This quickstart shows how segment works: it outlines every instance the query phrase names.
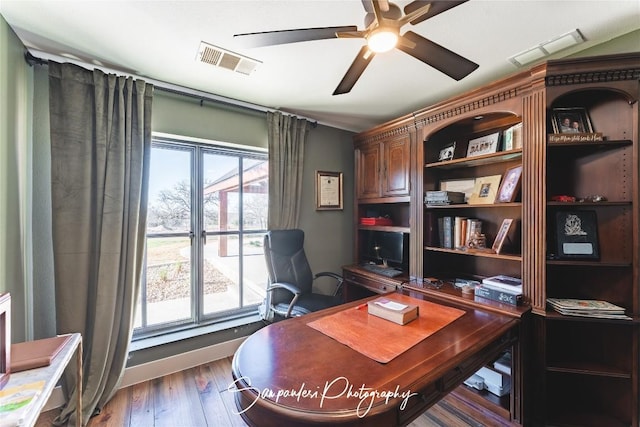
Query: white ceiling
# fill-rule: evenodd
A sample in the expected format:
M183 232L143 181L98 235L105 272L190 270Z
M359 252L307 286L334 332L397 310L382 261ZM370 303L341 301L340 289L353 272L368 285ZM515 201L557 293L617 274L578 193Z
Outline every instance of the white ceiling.
M296 114L339 128L361 131L518 71L508 57L578 28L587 42L556 54L553 58L569 55L640 28L640 0L608 1L511 1L471 0L414 26L407 24L400 33L411 30L479 64L479 68L459 82L404 53L396 50L376 56L349 94L331 95L365 41L360 39L333 39L257 48L241 48L233 34L314 27L353 25L364 30L364 9L360 0L162 1L50 1L1 0L0 13L35 56L40 52L67 57L106 68ZM249 76L197 62L197 53L201 41L262 61L258 70ZM401 8L411 1L396 1Z

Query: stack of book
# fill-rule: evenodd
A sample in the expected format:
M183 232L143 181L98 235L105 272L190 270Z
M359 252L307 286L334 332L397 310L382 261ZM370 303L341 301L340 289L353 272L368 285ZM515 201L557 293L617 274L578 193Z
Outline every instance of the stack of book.
M624 308L620 307L606 301L594 300L572 299L548 298L546 302L556 311L564 315L612 319L633 320L624 314Z
M481 234L482 230L482 220L457 216L453 217L443 217L438 219L438 224L441 246L450 249L459 249L466 248L470 238L477 234Z
M454 204L461 204L465 202L465 193L461 192L443 191L426 191L424 201L427 207L434 206L442 206Z
M476 296L511 305L520 305L522 302L522 283L521 279L504 275L497 275L482 280L482 284L475 287L475 294Z

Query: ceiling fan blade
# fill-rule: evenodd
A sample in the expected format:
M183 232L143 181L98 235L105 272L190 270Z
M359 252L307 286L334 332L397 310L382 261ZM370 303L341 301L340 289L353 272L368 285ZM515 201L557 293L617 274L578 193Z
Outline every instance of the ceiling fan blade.
M244 47L257 47L284 44L308 41L336 38L336 32L348 32L357 30L357 26L341 26L339 27L327 27L300 29L273 31L239 34L234 35L234 39L240 41Z
M413 32L409 31L400 37L409 42L399 42L397 48L440 71L456 80L460 80L478 68L479 65L437 44Z
M362 3L364 8L367 13L373 12L373 7L372 0L361 0Z
M353 31L351 32L340 32L336 33L336 37L339 38L366 38L366 37L368 33L367 31Z
M362 47L357 56L347 71L345 75L335 90L333 96L350 92L353 87L368 65L375 55L375 53L369 50L366 45Z
M405 15L412 13L423 7L429 5L431 6L427 13L419 16L411 21L409 22L413 25L415 25L452 8L468 1L469 0L457 0L453 1L445 0L435 0L431 1L417 0L405 6L404 11Z

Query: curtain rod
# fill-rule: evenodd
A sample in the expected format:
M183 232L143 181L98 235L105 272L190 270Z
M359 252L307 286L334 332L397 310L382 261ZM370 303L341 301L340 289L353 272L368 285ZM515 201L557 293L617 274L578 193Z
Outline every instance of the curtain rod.
M104 72L122 74L151 83L159 90L189 97L199 99L202 106L204 100L212 101L216 103L234 107L239 107L251 111L264 113L282 111L271 108L218 95L166 82L144 77L137 76L133 74L100 66L85 63L81 61L46 53L47 52L39 52L39 57L36 56L27 49L24 54L25 60L30 66L36 65L47 66L50 59L59 62L69 62L87 68L97 68ZM318 126L318 121L304 116L295 116L309 121L314 128Z

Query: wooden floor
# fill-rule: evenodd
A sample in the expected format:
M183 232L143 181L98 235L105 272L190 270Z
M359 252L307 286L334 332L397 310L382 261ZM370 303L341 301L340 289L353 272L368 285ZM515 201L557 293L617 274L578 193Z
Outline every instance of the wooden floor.
M101 413L90 420L88 427L205 427L247 426L236 412L233 393L226 391L232 382L231 369L231 358L226 358L119 390ZM458 400L447 397L409 425L413 427L479 427L500 425L495 419L489 418ZM40 415L36 427L51 426L59 410L53 410Z

